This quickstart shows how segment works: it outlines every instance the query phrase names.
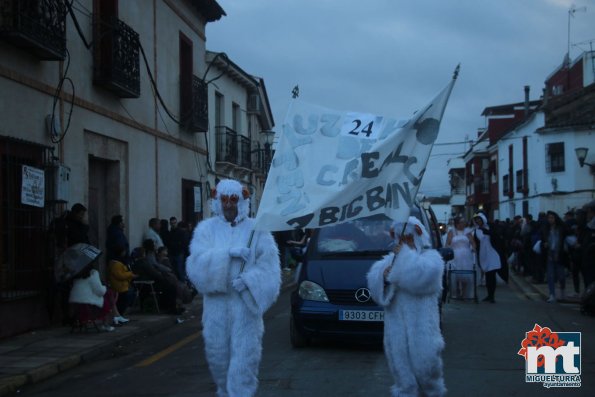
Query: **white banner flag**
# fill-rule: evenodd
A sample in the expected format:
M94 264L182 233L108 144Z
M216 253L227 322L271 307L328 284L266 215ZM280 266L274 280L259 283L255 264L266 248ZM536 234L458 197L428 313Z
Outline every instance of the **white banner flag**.
M443 113L458 72L458 66L453 79L432 102L419 111L409 120L399 121L393 118L360 113L336 111L294 100L279 138L256 218L256 228L260 230L276 231L298 228L319 228L379 213L383 213L395 220L403 220L407 218L421 182L433 144L437 137Z

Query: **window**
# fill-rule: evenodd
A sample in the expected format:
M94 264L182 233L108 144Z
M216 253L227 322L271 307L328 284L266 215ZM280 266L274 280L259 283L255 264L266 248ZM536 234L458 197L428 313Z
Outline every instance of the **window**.
M489 193L490 188L490 184L489 173L487 169L483 171L482 184L482 193Z
M546 144L546 151L545 155L546 159L546 172L550 173L557 172L561 172L565 171L564 145L564 142L557 142L557 143Z
M496 161L492 160L490 163L490 182L493 183L497 183L497 165Z
M217 92L215 95L215 119L216 127L224 126L224 99L223 95Z
M233 103L232 106L232 129L237 132L240 133L241 123L241 116L240 107L237 103Z
M192 225L196 225L202 219L203 215L202 188L202 184L200 182L192 180L182 179L181 187L182 189L182 220ZM208 196L211 192L206 192Z
M482 159L482 170L487 170L489 166L490 162L490 160L486 158Z
M140 58L139 35L136 31L118 18L118 0L95 0L93 4L93 82L121 98L140 98Z
M516 192L523 192L524 187L523 184L524 178L523 174L523 170L517 170L516 173Z
M509 176L508 174L503 176L502 184L503 188L503 195L505 195L505 196L509 194Z

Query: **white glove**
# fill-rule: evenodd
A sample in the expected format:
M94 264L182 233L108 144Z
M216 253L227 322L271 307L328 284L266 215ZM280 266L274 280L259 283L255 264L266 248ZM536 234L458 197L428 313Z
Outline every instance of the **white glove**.
M237 292L241 292L247 288L247 287L244 281L241 277L238 277L232 280L232 286Z
M236 258L243 259L245 263L248 259L249 258L250 252L249 248L245 247L233 247L229 249L229 254L232 258Z

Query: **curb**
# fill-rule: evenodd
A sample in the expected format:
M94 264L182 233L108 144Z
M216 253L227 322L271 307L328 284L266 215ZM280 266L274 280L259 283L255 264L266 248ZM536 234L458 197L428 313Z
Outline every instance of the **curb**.
M134 342L139 339L157 334L167 329L176 324L176 320L169 318L163 318L138 331L112 340L108 340L86 351L58 359L54 362L26 371L24 374L12 375L0 378L0 397L7 396L16 392L22 387L29 384L36 384L49 378L85 363L91 362L101 357L109 356L117 346Z
M61 359L60 359L53 363L41 366L28 371L24 374L11 376L3 378L0 382L0 396L4 396L18 391L19 388L28 384L34 384L49 378L59 373L78 366L82 361L81 355L72 355Z
M531 299L535 297L528 294L536 294L540 296L544 301L549 297L543 293L538 287L518 276L512 273L511 272L510 278L526 297Z
M10 376L5 378L0 381L0 396L4 396L15 392L21 387L28 383L27 375L16 375Z

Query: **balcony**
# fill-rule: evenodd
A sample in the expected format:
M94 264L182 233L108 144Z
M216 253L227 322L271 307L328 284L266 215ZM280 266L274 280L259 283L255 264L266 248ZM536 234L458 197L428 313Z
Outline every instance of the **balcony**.
M216 162L221 162L236 165L238 164L238 134L233 130L224 126L218 126L216 129Z
M272 153L270 148L271 144L265 143L263 148L261 148L260 144L256 142L257 149L252 151L252 169L257 173L261 175L265 175L268 173L272 159Z
M94 84L104 87L121 98L138 98L140 94L139 44L139 34L115 16L107 19L101 19L94 16L94 40L96 44L94 52Z
M28 49L41 60L65 60L66 48L66 25L65 21L67 10L64 2L59 0L0 0L0 37L19 47Z
M250 170L252 168L251 159L251 145L250 141L247 137L243 136L239 136L240 153L239 164L240 167Z
M191 83L181 80L180 85L180 101L181 105L180 116L183 128L191 132L208 132L208 88L204 81L198 77L193 75Z

